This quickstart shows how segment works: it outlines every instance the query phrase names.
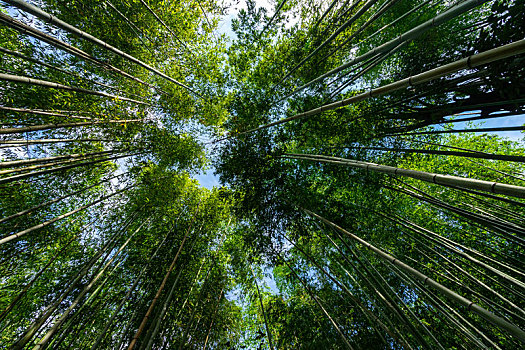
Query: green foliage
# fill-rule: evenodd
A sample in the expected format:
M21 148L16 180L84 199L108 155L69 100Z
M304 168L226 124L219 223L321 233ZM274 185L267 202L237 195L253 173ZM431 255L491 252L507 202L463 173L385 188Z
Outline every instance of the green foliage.
M347 106L298 118L293 116L444 65L452 61L522 39L525 11L522 1L494 0L467 11L388 52L374 55L296 92L295 89L428 21L455 5L445 2L379 0L358 2L313 0L274 2L268 10L249 0L232 21L235 39L216 32L231 4L225 2L138 0L47 0L37 3L45 11L160 71L159 75L99 45L11 7L0 8L8 17L0 17L1 72L129 98L143 103L26 83L2 81L0 92L0 348L105 349L126 347L136 341L134 348L289 349L344 349L349 342L356 349L520 348L520 340L500 324L507 322L524 329L524 200L500 193L496 183L487 191L445 185L400 175L400 169L515 185L515 194L523 190L525 150L522 143L496 135L470 133L476 120L508 120L523 113L524 54L465 70L390 93L368 96ZM204 189L192 177L211 165L224 186ZM370 162L397 168L390 175L351 161ZM61 41L21 29L10 17ZM479 316L477 306L506 321L498 322ZM478 305L462 306L448 289ZM277 127L268 123L291 118ZM516 157L512 161L497 159L501 155ZM402 262L428 277L407 270ZM441 288L428 287L433 279Z

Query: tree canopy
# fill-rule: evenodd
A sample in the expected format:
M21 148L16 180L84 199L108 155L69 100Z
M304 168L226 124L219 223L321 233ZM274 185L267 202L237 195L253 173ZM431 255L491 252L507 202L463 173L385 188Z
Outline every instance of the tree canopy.
M515 0L465 0L451 3L437 0L277 0L263 6L255 1L64 0L1 0L0 17L0 349L517 349L525 346L525 143L509 133L524 131L525 83L525 2ZM221 185L206 189L194 178L206 171L214 173Z

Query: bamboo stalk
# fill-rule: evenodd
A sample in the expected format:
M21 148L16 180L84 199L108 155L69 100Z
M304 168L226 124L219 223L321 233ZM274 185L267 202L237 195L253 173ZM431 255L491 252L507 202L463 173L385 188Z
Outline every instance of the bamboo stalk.
M119 124L143 122L143 119L132 119L130 120L116 120L98 121L84 122L66 123L54 124L34 125L25 127L13 128L0 128L0 134L17 134L21 133L39 131L56 129L61 128L66 128L84 126L94 125L113 124ZM26 141L22 142L25 143Z
M54 302L43 310L42 315L32 323L24 333L12 347L13 350L22 350L49 318L59 306L66 297L89 271L91 268L107 250L111 248L115 243L121 232L116 232L106 243L84 266L76 275L64 292L63 292L56 298ZM131 222L128 222L124 224L123 230Z
M185 266L181 262L181 266L179 267L179 271L172 285L164 302L161 310L156 316L149 328L147 336L148 341L145 347L142 347L147 350L151 348L160 328L163 319L166 313L176 287L181 276ZM198 240L198 236L196 236L189 251L185 254L191 258L191 254Z
M352 350L354 349L342 331L333 318L327 311L318 299L303 280L285 259L277 252L277 256L283 261L293 274L300 282L303 286L303 287L310 297L316 303L323 313L334 327L347 347Z
M64 114L57 111L47 111L31 109L19 108L3 106L0 106L0 110L14 112L27 113L36 115L40 115L54 117L72 118L76 119L95 120L99 120L101 119L95 118L82 116L70 114ZM72 112L73 113L80 113L78 112Z
M321 266L308 254L295 243L291 240L283 233L283 237L289 242L307 258L311 262L327 277L345 293L359 308L365 317L371 322L369 317L371 317L375 322L379 323L386 332L395 339L397 338L389 330L379 319L375 314L374 314L353 295L348 288L331 275L326 269ZM423 340L423 345L429 347L429 345ZM381 339L382 335L375 329ZM406 346L409 344L402 344Z
M449 130L437 130L417 132L403 133L399 133L387 134L384 136L413 135L422 135L445 134L469 133L477 133L498 132L502 132L521 131L525 130L525 126L514 126L512 127L502 127L482 128L478 128L455 130L457 129Z
M367 11L371 7L379 0L368 0L353 16L342 25L321 44L317 47L309 54L304 58L287 73L275 86L279 86L281 84L289 77L299 68L307 61L312 57L316 55L319 51L332 41L347 28L351 25Z
M81 154L71 154L56 156L40 158L25 159L12 161L8 161L0 162L0 169L5 168L9 168L14 166L35 164L42 163L46 163L53 162L59 160L71 159L91 157L92 156L97 156L110 154L115 152L114 150L105 151L93 152Z
M113 176L105 180L103 180L97 183L81 189L56 198L42 203L25 210L16 213L6 217L0 219L0 223L22 216L28 213L32 212L41 208L58 202L62 200L83 192L94 187L98 186L118 177L129 174L129 172Z
M321 16L316 22L316 23L313 28L313 31L315 31L322 22L323 20L333 8L337 3L340 0L333 0L329 6L324 12Z
M54 323L54 324L33 348L33 350L38 350L45 347L60 327L64 322L68 316L73 310L80 302L83 297L88 293L95 284L102 276L107 269L111 264L119 255L125 248L136 234L148 221L144 221L130 236L115 253L102 268L98 274L94 277L90 281L77 296L69 306L62 314Z
M416 75L382 86L340 101L329 104L310 110L260 126L256 128L238 133L238 135L242 135L271 127L295 120L300 119L321 113L327 111L337 109L345 106L406 88L412 86L416 86L465 69L470 69L506 58L521 54L525 52L525 38L518 41L476 54L470 56L462 59ZM468 3L468 0L462 4ZM479 0L470 0L473 1L481 1Z
M466 338L471 340L478 348L489 349L486 345L479 340L465 325L470 326L475 332L492 345L493 343L495 349L500 349L497 345L481 331L473 325L459 313L435 295L436 294L423 285L417 280L412 278L394 265L387 265L387 266L403 280L419 288L422 294L428 298L429 298L435 308L454 326L453 329L459 328L463 333ZM386 265L383 261L382 262Z
M92 345L91 350L95 350L99 348L99 346L109 329L110 329L113 322L122 308L133 292L137 286L144 273L145 273L147 268L151 263L153 259L157 254L169 236L170 232L168 232L148 260L137 277L133 281L131 286L124 297L121 302L113 312L109 320L107 321L105 326L98 336L96 340Z
M169 81L189 91L198 97L202 97L192 89L185 85L132 56L81 30L59 19L52 15L47 13L36 6L30 4L22 0L5 0L5 2L22 10L32 14L47 23L51 23L64 30L78 36L107 50L112 52L117 55L122 57L129 61L134 63Z
M176 263L184 245L189 234L193 223L196 218L196 214L195 214L187 230L179 248L160 285L155 296L151 302L149 307L137 331L133 337L128 347L128 350L132 350L135 346L140 336L143 331L156 303L159 298L170 275Z
M2 47L0 47L0 52L2 52L37 64L57 71L76 78L81 79L96 85L123 93L124 91L118 88L84 77L77 73L60 68L53 65L25 55L19 52L10 50ZM141 98L142 97L135 94L129 94L137 98Z
M273 21L277 16L287 0L282 0L279 4L275 11L273 15L263 29L260 34L259 37L262 37L263 33L265 32L267 28L269 28Z
M0 315L0 322L1 322L27 292L35 282L60 255L70 250L69 246L74 240L81 235L77 234L67 242L65 246L60 249L47 263L43 268L38 271L24 287L20 292L10 303L2 312Z
M116 191L112 194L103 196L97 200L90 203L82 206L64 214L58 216L43 223L36 225L24 230L19 232L0 239L0 245L4 244L13 240L21 237L29 233L47 226L81 211L99 203L116 195L129 190L132 186L128 186L123 189Z
M398 306L389 294L387 289L382 285L369 268L372 268L384 284L388 285L391 288L381 274L374 268L372 264L362 262L352 248L344 240L337 230L333 230L333 231L346 248L350 251L352 255L358 262L361 267L368 273L375 283L374 285L356 266L354 266L346 256L341 249L323 229L314 221L314 223L318 228L329 240L339 253L344 260L353 268L353 270L360 274L365 281L388 307L393 310L394 313L402 324L408 325L411 332L421 341L419 338L422 338L402 309ZM416 316L403 300L396 293L392 291L397 300L399 300L412 317L416 320L425 331L434 341L439 348L444 350L440 343L421 321ZM423 340L422 345L427 343ZM403 337L404 342L406 342Z
M355 64L365 60L379 53L387 52L388 51L405 41L410 41L420 36L433 27L436 27L488 1L489 0L468 0L451 8L431 19L417 26L394 39L377 47L358 57L322 75L296 89L282 100L284 100L296 93L303 90L307 87L313 84L323 80L327 77L337 73Z
M147 39L150 43L150 44L154 44L152 39L148 36L141 30L130 20L120 11L108 0L107 0L103 2L106 4L112 8L119 16L123 18L126 23L132 30L135 34L141 41L144 44L146 44L144 40L140 37L138 32Z
M217 305L213 314L211 322L206 336L204 345L202 350L206 350L206 348L211 331L212 328L215 320L215 315L216 315L220 305L220 303L222 299L224 290L221 290L221 292L218 300Z
M136 143L139 141L110 140L112 139L39 139L27 140L20 139L16 140L0 140L0 144L7 145L14 145L12 146L0 146L5 148L8 147L21 147L29 145L44 144L66 143L73 142L105 142L112 143L110 142L123 143Z
M345 146L341 147L334 147L336 148L359 149L370 150L374 150L394 152L408 153L427 154L433 154L442 155L484 159L499 160L517 162L521 162L525 163L525 156L521 156L501 154L484 153L472 151L463 152L461 151L447 151L427 149L398 148L384 147L360 147Z
M389 0L382 4L380 7L364 24L360 26L358 30L353 33L333 50L327 55L322 59L325 60L332 56L336 52L342 47L348 43L356 37L372 23L381 16L391 7L396 4L398 0Z
M187 46L173 31L153 10L144 0L140 0L141 4L145 7L146 7L149 12L155 17L158 22L162 24L175 39L190 53L194 56L194 54Z
M401 269L403 271L411 275L424 284L432 287L440 292L448 298L467 308L467 310L471 311L479 315L491 323L497 326L523 342L525 342L525 332L513 324L483 308L470 300L463 297L425 275L388 254L355 235L326 219L306 209L302 208L306 213L318 219L356 241L362 244L382 259Z
M202 300L202 296L204 292L206 286L211 272L214 265L210 265L208 269L202 285L199 292L199 297L197 301L196 305L194 305L187 327L184 329L181 342L179 344L178 350L182 350L185 345L186 345L186 341L189 333L189 331L193 323L198 307L200 304Z
M60 166L73 163L75 164L80 161L90 160L98 158L98 156L85 156L75 157L72 159L46 163L37 165L31 165L23 167L5 170L0 170L0 175L6 175L10 174L15 173L31 174L36 173L32 171L34 170L53 167ZM114 153L114 151L108 151L107 155ZM10 177L7 177L3 179L10 179ZM19 176L17 175L11 175L14 176ZM8 182L12 180L8 180Z
M368 171L374 171L388 174L396 176L404 176L414 178L423 181L446 186L450 185L468 189L472 189L484 191L492 193L503 194L520 198L525 198L525 187L480 180L449 175L445 175L421 171L404 169L395 167L341 158L316 155L294 154L290 153L282 156L284 158L310 160L327 163L345 165L354 168L364 169Z
M267 318L259 288L259 286L253 269L251 264L249 264L250 270L251 270L254 281L256 288L258 297L260 304L261 309L264 319L267 336L269 344L269 348L270 350L274 350L273 342L272 341L271 332L269 327Z
M96 58L81 50L75 47L53 37L45 33L16 20L5 14L0 12L0 23L3 23L12 28L24 34L31 36L36 39L47 43L57 48L89 62L97 64L114 73L117 73L125 77L135 81L141 84L163 92L165 92L149 83L145 82L138 78Z
M124 154L92 161L81 163L75 163L71 165L67 165L49 169L15 175L3 178L0 178L0 184L12 182L17 181L31 177L36 176L43 175L59 171L71 169L73 168L86 166L108 161L113 160L129 157L140 154L141 153L136 153L132 154Z
M388 220L396 223L418 234L425 236L426 238L474 263L479 266L494 273L508 282L513 284L520 288L525 290L525 283L524 283L509 275L473 257L466 252L468 252L497 265L520 275L523 275L523 273L506 264L491 258L473 249L433 232L401 217L397 216L390 216L380 212L375 212L375 213Z
M76 92L99 96L100 96L112 99L117 99L123 101L130 102L143 105L151 105L148 103L139 101L125 97L110 94L105 92L86 89L78 87L74 87L61 84L53 82L42 80L26 77L0 73L0 80L18 83L21 83L46 87L51 88Z

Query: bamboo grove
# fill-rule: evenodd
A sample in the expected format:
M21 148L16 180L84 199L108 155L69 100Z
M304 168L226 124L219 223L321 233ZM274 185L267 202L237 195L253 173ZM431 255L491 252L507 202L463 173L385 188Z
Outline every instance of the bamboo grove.
M274 1L269 4L206 1L88 0L1 0L0 13L0 349L519 349L525 346L525 146L516 133L522 131L525 100L525 2L516 0L342 0ZM203 188L194 177L209 168L220 178L221 187Z

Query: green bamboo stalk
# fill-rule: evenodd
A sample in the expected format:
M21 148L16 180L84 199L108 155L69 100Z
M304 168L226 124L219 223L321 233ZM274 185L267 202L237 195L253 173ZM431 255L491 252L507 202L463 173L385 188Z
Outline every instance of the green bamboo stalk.
M5 0L5 2L22 10L32 14L45 22L50 23L66 31L78 36L107 50L112 52L117 55L122 57L129 61L134 63L171 82L189 91L195 95L201 97L201 96L192 89L176 80L128 54L85 32L69 24L42 10L36 6L30 4L22 0Z
M274 350L271 333L268 322L262 299L260 292L259 287L256 276L253 269L251 264L249 264L250 270L251 270L254 281L256 288L258 297L260 304L261 310L264 318L265 326L269 345L269 350Z
M221 290L220 296L218 300L217 305L213 314L212 319L210 325L208 329L207 335L205 339L205 342L203 346L203 350L206 350L206 348L209 338L215 319L215 317L219 308L221 300L222 300L224 290Z
M41 314L26 330L23 334L12 347L13 350L22 350L54 312L66 297L76 286L80 281L89 271L92 267L108 249L112 248L117 243L117 238L121 235L121 231L114 233L106 243L84 266L75 276L67 288L56 298L52 304L47 307ZM123 230L128 226L131 220L127 220L123 226Z
M181 266L179 266L179 271L173 283L163 304L161 311L157 315L152 324L149 328L148 333L146 337L148 340L146 345L144 348L147 350L151 349L151 348L160 328L163 319L167 311L176 287L181 276L185 266L181 262ZM190 257L193 250L197 242L199 236L196 236L189 251L185 254Z
M116 120L98 121L82 122L66 123L52 124L34 125L25 127L11 128L0 128L0 135L13 134L17 134L21 133L30 132L50 130L62 128L67 128L85 126L99 125L110 124L120 124L144 122L142 119L126 119L124 120Z
M59 328L64 322L68 316L73 310L80 302L84 296L88 293L95 284L103 275L107 269L125 248L131 240L142 228L148 221L144 221L130 236L100 270L97 275L93 277L89 283L83 289L77 296L66 310L62 314L59 318L55 320L54 324L33 348L33 350L39 350L46 347L48 343L56 333Z
M137 277L133 281L131 286L128 290L126 294L123 298L121 302L114 311L95 341L92 346L90 350L94 350L98 349L100 344L111 327L113 322L137 286L142 277L146 271L148 267L166 241L170 233L168 232L148 260Z
M153 10L144 0L140 0L141 4L145 7L146 7L149 12L155 17L158 22L162 24L175 39L190 53L194 56L194 54L187 46L173 31Z
M176 254L165 275L163 280L160 285L155 296L151 302L149 307L137 331L133 337L128 347L128 350L132 350L135 346L140 336L143 331L156 303L160 296L170 275L174 268L180 254L183 248L189 234L194 221L198 215L194 214L192 220L183 238L180 246Z
M263 29L260 34L259 37L262 37L263 33L267 30L266 29L270 27L273 21L277 16L287 0L282 0L276 9L273 15Z
M242 135L286 123L291 121L308 117L327 111L337 109L345 106L406 88L412 86L416 86L465 69L470 69L506 58L521 54L525 52L525 38L518 41L476 54L470 56L454 62L424 72L368 91L340 101L329 104L310 110L260 126L256 128L241 132L237 135ZM463 4L469 3L469 1L465 1ZM479 0L470 0L473 1L481 1Z
M303 287L310 297L316 303L323 313L334 327L341 338L345 344L347 348L352 350L354 349L347 338L341 330L333 318L327 311L318 299L303 280L285 259L277 252L277 256L283 261L293 274L300 282L303 286Z
M32 207L30 208L0 219L0 223L22 216L44 207L58 202L62 200L83 192L95 187L103 184L116 178L129 174L128 172L113 176L107 179L101 181L89 186L85 187L81 189L53 199Z
M57 156L38 158L24 159L12 161L6 161L0 162L0 169L5 168L10 168L15 166L36 164L54 162L60 160L65 160L83 158L95 156L107 155L116 152L113 150L108 151L91 152L80 154L70 154Z
M376 54L386 52L397 46L403 42L413 40L426 32L433 27L436 27L488 1L489 0L467 0L447 10L433 18L417 26L394 39L377 47L358 57L320 76L296 89L282 100L285 99L313 84L323 80L327 77L335 74L355 64L368 59Z
M302 210L358 242L362 244L373 252L382 259L401 269L403 271L411 275L424 284L430 286L439 291L448 298L465 307L469 310L479 315L491 323L497 326L523 342L525 342L525 332L513 324L483 308L472 301L459 295L451 290L397 259L372 245L364 240L317 214L303 208Z
M110 94L105 92L86 89L78 87L74 87L65 85L58 83L42 80L26 77L0 73L0 80L18 83L21 83L46 87L51 88L76 92L105 97L112 99L117 99L123 101L130 102L142 105L149 105L149 103L139 101L125 97Z
M370 270L369 267L375 272L384 284L388 285L391 288L381 274L370 264L363 263L351 247L344 240L342 236L335 229L333 231L346 248L350 251L353 257L357 260L360 265L370 276L374 280L374 284L355 266L350 261L339 247L325 231L314 221L314 223L318 228L329 240L339 253L344 260L361 276L387 306L391 309L398 318L401 323L407 325L412 333L421 341L419 333L403 311L390 296L387 289L385 288ZM439 348L443 349L440 343L421 321L416 316L401 298L394 292L394 296L399 300L412 317L416 320L425 331L434 341ZM423 344L427 344L425 340L423 340ZM403 337L403 342L408 343L405 341Z
M29 173L34 170L51 167L60 166L67 164L76 163L80 161L96 159L100 156L95 155L93 156L83 156L75 157L72 159L66 160L62 160L36 165L30 165L23 167L5 170L0 170L0 175L6 175L14 173ZM102 154L101 156L116 153L112 151L106 154Z
M97 200L90 203L82 206L64 214L58 216L43 223L36 225L24 230L19 232L0 239L0 245L4 244L34 231L50 225L56 222L72 215L90 207L99 203L116 195L124 192L128 190L134 186L128 186L123 189L116 191L111 194L103 196Z
M317 47L309 54L304 58L287 73L275 86L279 86L288 78L299 68L307 61L318 53L323 48L330 43L340 34L346 29L350 26L379 0L368 0L353 16L342 25L321 44Z
M355 38L372 23L385 13L389 8L396 4L398 0L388 0L382 4L378 10L362 25L353 33L346 39L322 59L325 60L330 57L342 47L348 43Z
M92 79L86 78L77 73L58 67L53 65L25 55L19 52L10 50L2 47L0 47L0 52L2 52L22 59L51 69L65 74L76 78L81 79L93 84L98 85L105 88L117 91L120 93L124 93L124 91L116 87L111 86L97 81ZM143 98L135 94L129 94L137 98Z
M47 43L57 48L89 62L99 65L108 70L114 73L116 73L141 84L157 90L158 91L163 91L153 85L143 81L107 63L102 61L75 47L53 37L43 32L14 19L4 13L0 13L0 22L22 33L30 36L36 39Z
M287 153L281 157L285 158L316 161L326 163L345 165L353 168L364 169L368 171L374 171L388 174L396 176L404 176L417 179L423 181L446 186L450 185L468 189L474 189L492 193L503 194L510 196L521 198L525 198L525 187L475 179L446 175L421 171L404 169L395 167L360 161L347 159L343 158L318 155L310 155Z
M80 163L76 163L69 165L61 166L49 169L15 175L3 178L0 178L0 184L14 182L31 177L43 175L53 173L59 171L71 169L78 167L82 167L108 161L113 160L129 157L140 154L141 153L135 153L133 154L123 154L111 157Z
M110 7L122 18L123 18L126 23L132 30L135 34L141 41L144 44L146 44L144 40L141 37L138 32L147 39L150 43L150 44L154 44L153 40L148 36L141 30L130 20L120 11L108 0L104 1L104 3L108 5Z

